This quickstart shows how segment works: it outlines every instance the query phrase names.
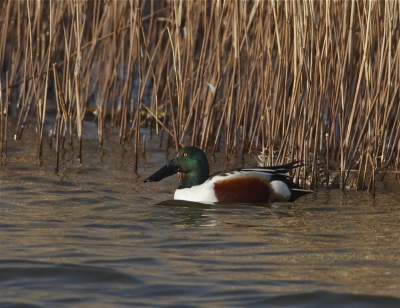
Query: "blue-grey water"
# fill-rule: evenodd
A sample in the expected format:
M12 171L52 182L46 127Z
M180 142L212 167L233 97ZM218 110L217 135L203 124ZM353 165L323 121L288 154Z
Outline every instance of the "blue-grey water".
M307 196L294 203L259 204L198 204L171 200L178 178L172 177L157 183L142 183L143 179L173 156L157 146L158 142L148 143L145 155L139 154L139 168L135 174L133 145L120 146L110 131L101 151L94 136L87 133L83 145L83 165L77 161L75 149L66 148L62 154L59 174L54 174L54 152L45 145L42 165L37 164L34 130L30 127L21 142L9 141L7 159L2 159L0 173L0 307L297 307L400 307L400 184L390 182L390 178L378 184L376 198L365 192L320 189L315 194ZM211 161L212 172L225 168L224 156ZM97 131L93 124L85 122L86 132Z

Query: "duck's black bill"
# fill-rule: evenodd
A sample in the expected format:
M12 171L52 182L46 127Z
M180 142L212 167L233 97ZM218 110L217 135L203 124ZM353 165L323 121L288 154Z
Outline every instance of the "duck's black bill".
M161 180L178 172L179 170L179 165L178 167L175 157L160 169L153 174L148 177L144 180L144 183L149 182L157 182Z

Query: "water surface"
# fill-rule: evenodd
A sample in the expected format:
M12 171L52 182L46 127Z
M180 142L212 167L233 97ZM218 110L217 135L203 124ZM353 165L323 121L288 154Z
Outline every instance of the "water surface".
M60 174L54 174L54 152L45 147L43 163L39 166L34 149L27 150L27 141L9 143L9 156L0 168L0 296L0 307L257 307L276 306L317 307L326 306L349 307L400 306L400 196L398 186L388 181L379 185L376 199L366 192L345 192L322 189L293 203L259 204L205 204L171 201L178 180L173 176L158 183L142 183L143 179L154 171L171 157L167 152L150 143L151 150L140 156L140 167L135 174L132 145L119 146L112 137L106 143L104 149L100 150L95 139L86 135L82 166L77 160L74 151L67 149L62 155ZM212 172L224 168L225 161L221 158L212 162ZM241 164L232 160L229 164Z

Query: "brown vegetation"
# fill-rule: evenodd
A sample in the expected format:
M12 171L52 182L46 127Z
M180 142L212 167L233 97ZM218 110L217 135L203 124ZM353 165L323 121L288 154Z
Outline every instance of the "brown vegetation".
M5 129L15 130L15 138L19 140L23 134L24 124L31 114L36 115L39 157L44 133L44 122L53 116L55 125L52 131L56 151L66 142L74 142L75 135L80 149L82 144L82 122L90 107L95 109L99 142L103 143L103 131L107 122L118 127L120 142L134 141L139 152L140 128L150 124L149 129L168 135L168 145L197 145L213 153L221 149L234 154L258 150L273 152L279 149L277 164L289 153L294 160L308 161L308 155L325 157L327 164L331 160L339 161L343 188L350 169L357 168L361 179L371 172L371 185L376 173L393 164L399 171L400 141L400 1L179 1L175 0L155 1L25 1L5 0L0 3L0 22L1 132L1 154L6 155L7 144ZM19 118L17 127L6 127L9 110ZM51 92L56 96L56 114L49 113ZM317 175L317 159L313 159L313 174ZM272 163L272 158L268 156L265 163Z

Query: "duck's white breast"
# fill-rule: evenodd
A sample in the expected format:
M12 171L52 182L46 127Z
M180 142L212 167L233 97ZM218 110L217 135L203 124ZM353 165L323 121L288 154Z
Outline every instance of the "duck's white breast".
M214 184L212 181L208 180L201 185L193 186L190 188L178 189L175 191L174 198L176 200L183 200L197 202L218 202L218 201L215 195L214 188Z

